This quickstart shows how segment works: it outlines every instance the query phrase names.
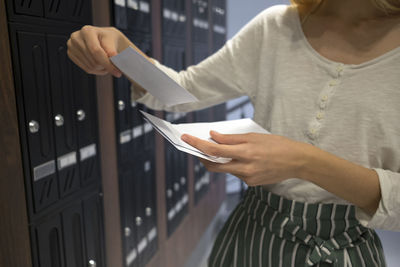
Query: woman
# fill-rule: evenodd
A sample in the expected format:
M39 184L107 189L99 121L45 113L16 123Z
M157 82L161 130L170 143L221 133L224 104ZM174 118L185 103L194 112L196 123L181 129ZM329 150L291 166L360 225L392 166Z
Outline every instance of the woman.
M223 164L201 161L211 171L232 173L247 183L250 187L245 198L234 211L217 238L209 260L211 266L386 266L380 242L372 228L400 230L400 198L396 195L400 190L400 91L400 0L296 0L291 7L279 6L265 10L247 25L219 51L198 65L178 73L149 58L157 66L198 97L201 102L176 106L174 110L187 111L206 107L242 95L249 95L255 110L254 120L274 134L270 135L257 134L227 135L210 132L217 145L186 135L181 136L183 140L211 155L234 158L231 163ZM71 35L68 45L71 59L89 73L100 75L110 73L117 77L122 74L107 59L133 44L118 31L112 28L97 28L88 26ZM156 109L166 109L163 105L142 90L133 89L134 99Z

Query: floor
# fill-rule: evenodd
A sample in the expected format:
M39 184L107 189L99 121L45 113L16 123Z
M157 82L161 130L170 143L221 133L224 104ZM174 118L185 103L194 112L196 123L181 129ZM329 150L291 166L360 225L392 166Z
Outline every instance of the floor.
M228 218L230 214L239 202L240 198L240 193L234 193L232 194L228 194L226 199L221 206L219 210L200 240L195 249L183 267L207 267L207 263L208 255L210 254L212 246L217 235L223 226L225 222Z

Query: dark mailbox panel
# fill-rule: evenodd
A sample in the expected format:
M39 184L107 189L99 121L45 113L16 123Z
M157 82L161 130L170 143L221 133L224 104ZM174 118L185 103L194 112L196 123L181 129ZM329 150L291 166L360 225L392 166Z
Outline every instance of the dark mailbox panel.
M212 12L213 32L213 50L214 52L221 48L225 43L226 41L226 1L224 0L213 0L212 3L212 7L211 14Z
M56 174L56 168L54 142L51 103L51 98L49 85L47 49L46 39L44 35L39 33L17 32L17 38L19 45L19 58L21 71L22 89L23 94L27 134L31 169L32 185L35 211L41 210L58 199L58 192Z
M20 14L35 16L43 16L43 5L42 0L8 0L8 4L13 6L15 13Z
M144 172L142 164L142 160L141 156L135 158L134 171L134 176L131 178L134 180L133 185L134 189L133 189L135 208L135 214L136 216L134 221L135 223L137 235L137 247L139 262L144 262L146 257L145 258L145 253L148 245L146 232L145 217L145 202L146 194L144 186L145 182Z
M192 7L193 17L193 30L192 32L193 42L198 43L207 43L208 41L208 32L209 28L208 13L208 1L204 0L197 0L197 1L193 3Z
M127 0L127 11L128 30L132 32L141 33L150 33L151 29L151 1L147 0Z
M179 71L185 68L186 63L185 54L185 48L184 44L181 44L177 42L166 42L163 47L163 64L172 68L177 71Z
M134 145L132 133L132 126L133 128L132 118L131 97L130 95L131 91L130 87L130 83L128 79L124 77L114 80L115 87L114 87L116 122L118 152L119 167L124 170L131 167L133 159L132 154L134 151Z
M162 12L163 22L163 33L164 37L175 39L184 39L186 31L186 15L185 0L163 0Z
M34 267L66 267L64 260L64 253L63 236L62 229L61 220L58 214L46 220L46 221L39 225L33 230L35 234L34 239L37 245L37 255L35 255L38 262L34 262Z
M21 16L20 15L39 17L61 21L75 22L87 24L91 22L92 18L91 13L91 0L67 0L69 1L61 0L8 0L7 3L9 6L10 17L15 20L27 20L27 17Z
M154 151L147 151L143 163L144 180L145 200L144 204L145 216L145 225L148 245L146 255L146 262L154 255L157 249L157 242L158 238L156 210L156 197L155 164Z
M82 2L84 1L70 0L66 1L58 0L43 0L44 5L45 15L47 18L60 19L67 19L69 16L69 7L70 3L75 2Z
M115 25L118 29L125 30L128 28L128 21L126 4L126 0L114 0L114 6L113 4L114 12L114 21Z
M68 38L62 35L48 35L47 40L49 51L48 50L51 81L52 102L54 125L54 130L56 143L57 165L59 180L59 186L60 196L63 197L68 194L75 191L80 188L77 148L78 148L77 140L76 123L74 104L74 100L71 71L72 65L67 55L67 51L66 42Z
M96 191L89 197L76 201L69 206L54 213L43 221L32 226L32 234L34 267L84 267L89 266L104 267L104 258L102 214L102 208L101 199Z
M83 201L83 211L85 235L86 255L86 266L105 267L104 254L104 248L103 225L102 200L97 193Z
M139 258L138 260L137 243L137 239L136 224L135 220L136 216L136 207L134 199L135 195L133 194L134 186L134 176L133 171L128 171L120 175L120 185L122 189L120 194L122 212L121 213L122 228L122 232L125 254L125 262L126 266L131 267L138 266Z
M187 163L188 159L186 154L179 151L169 143L166 143L165 148L165 153L166 187L166 197L167 219L167 229L168 235L171 235L177 228L188 211L188 201L187 178ZM176 123L186 123L186 115L177 113L166 113L166 119L171 122Z
M209 56L208 49L208 45L206 44L195 44L193 48L193 63L196 64L200 63L203 60Z
M62 212L63 229L64 237L65 253L65 257L66 267L82 267L86 266L85 251L85 244L83 215L81 202L79 202L73 206L66 209Z
M74 89L75 103L75 114L77 122L77 128L79 152L79 158L81 181L84 185L99 180L97 136L97 124L96 101L96 94L93 77L88 75L74 65L72 73L72 85Z
M91 23L91 0L70 0L66 1L60 0L44 0L45 16L48 18L63 20L74 21L72 22Z

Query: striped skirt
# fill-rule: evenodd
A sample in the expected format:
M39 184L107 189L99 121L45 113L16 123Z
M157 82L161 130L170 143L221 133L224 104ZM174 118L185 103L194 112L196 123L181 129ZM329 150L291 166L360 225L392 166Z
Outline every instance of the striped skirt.
M386 266L382 248L380 241L374 230L361 226L355 215L355 207L351 205L303 203L287 199L266 191L260 187L249 188L243 201L239 204L231 215L216 239L208 262L210 267L251 267L255 266L284 267L327 266L379 267Z

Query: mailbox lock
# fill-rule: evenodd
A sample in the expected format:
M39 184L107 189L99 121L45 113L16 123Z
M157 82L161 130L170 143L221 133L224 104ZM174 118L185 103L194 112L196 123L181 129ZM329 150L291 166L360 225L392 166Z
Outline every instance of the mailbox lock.
M180 187L179 183L174 183L174 189L175 191L179 191Z
M83 121L85 119L86 115L84 110L78 110L77 113L77 117L78 121Z
M118 102L118 108L121 112L122 111L125 109L125 105L124 101L120 100Z
M124 232L125 230L125 236L128 237L131 235L131 229L129 227L125 227Z
M137 226L141 226L143 221L141 217L136 217L135 221L136 219L136 224Z
M152 214L152 209L150 207L146 207L145 212L147 217L150 217Z
M29 129L31 133L36 133L38 132L40 127L39 128L39 123L37 121L33 120L29 122Z
M89 265L87 266L92 267L96 267L97 265L95 261L93 260L89 260Z
M174 192L170 189L168 189L167 192L167 197L170 198L172 197L173 193Z
M55 116L55 122L56 126L57 126L59 127L64 125L64 119L62 115L59 114Z

